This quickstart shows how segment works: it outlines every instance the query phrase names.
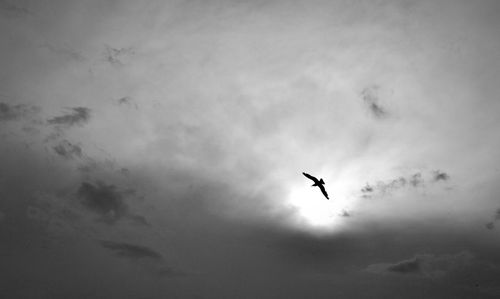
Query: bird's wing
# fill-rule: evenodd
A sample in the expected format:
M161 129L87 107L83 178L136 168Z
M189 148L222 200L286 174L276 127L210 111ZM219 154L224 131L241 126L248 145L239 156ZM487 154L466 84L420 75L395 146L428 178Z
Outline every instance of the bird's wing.
M303 171L303 175L312 180L316 183L318 182L317 178L316 178L313 176L304 172Z
M323 184L321 184L317 187L319 187L324 196L328 199L329 199L328 195L325 189Z

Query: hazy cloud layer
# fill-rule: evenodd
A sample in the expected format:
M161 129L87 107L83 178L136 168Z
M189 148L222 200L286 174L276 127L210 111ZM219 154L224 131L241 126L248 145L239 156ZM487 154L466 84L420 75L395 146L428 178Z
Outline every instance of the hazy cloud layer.
M0 1L0 55L2 62L0 120L1 127L0 158L0 244L0 298L239 298L243 294L250 298L372 298L472 298L492 296L498 281L496 261L500 260L496 226L499 193L498 150L500 146L499 58L499 4L494 1L265 1ZM301 174L302 170L324 179L331 200L324 199Z

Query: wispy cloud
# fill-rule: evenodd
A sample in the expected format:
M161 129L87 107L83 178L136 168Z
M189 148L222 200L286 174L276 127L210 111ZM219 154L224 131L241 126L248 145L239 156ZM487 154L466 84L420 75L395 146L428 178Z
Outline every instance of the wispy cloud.
M120 192L116 186L107 184L100 182L93 184L87 182L83 182L77 192L77 196L81 199L81 203L89 210L103 217L104 220L109 223L114 223L125 215L128 211L128 207L125 202L123 192Z
M94 184L89 182L82 182L77 191L77 196L80 200L81 204L88 210L100 216L100 220L107 224L114 224L123 218L135 224L145 226L150 226L150 224L145 217L132 212L130 207L126 202L126 198L130 196L136 195L136 191L130 188L126 189L121 189L112 184L107 184L102 182L98 182Z
M366 198L378 194L389 194L392 192L409 186L414 188L421 187L425 187L425 181L423 176L421 172L417 172L413 174L406 177L401 176L395 179L384 181L379 181L375 183L366 183L366 185L359 190L362 192L362 197ZM451 178L447 173L437 170L432 172L432 176L430 180L434 182L441 181L447 181Z
M78 157L78 158L82 156L82 150L80 146L72 143L67 140L62 140L62 141L57 144L57 145L53 147L54 152L60 156L67 159Z
M412 175L409 181L412 186L415 187L419 186L423 184L423 181L421 173L416 173Z
M106 61L107 61L112 65L117 66L121 66L126 64L126 63L135 53L134 49L132 47L116 48L106 45L105 50L105 54L104 54Z
M437 171L434 171L434 175L433 180L436 181L446 181L451 177L445 172L443 172L439 170L435 170Z
M375 86L368 87L364 89L361 93L361 96L365 104L369 109L373 116L380 119L385 117L389 114L388 113L385 108L383 108L379 102L378 91L379 87L375 85Z
M489 222L485 224L485 227L490 230L494 229L495 227L494 222Z
M31 106L23 104L12 105L4 102L0 102L0 121L7 121L16 120L31 116L39 112L40 108L36 106Z
M1 11L3 15L13 17L22 17L32 15L32 12L26 8L10 2L15 2L13 1L0 1L0 11Z
M486 223L485 226L487 229L491 230L495 228L495 222L500 220L500 208L498 208L495 212L495 213L492 218L493 218L490 222Z
M172 267L167 264L163 256L157 251L147 246L139 245L123 242L117 242L104 240L100 240L99 243L103 248L110 251L119 258L126 259L136 262L151 274L157 277L164 278L183 277L189 274L177 268Z
M150 248L145 246L137 245L132 244L101 240L100 242L101 246L111 251L119 257L133 259L141 259L145 258L154 259L162 259L162 255Z
M79 125L83 124L89 121L91 113L91 109L84 107L75 107L73 108L69 108L70 112L71 113L60 116L55 117L48 120L49 125L50 124L59 125L69 125L67 126Z
M64 45L61 46L52 44L48 42L45 42L41 47L45 48L52 52L52 53L62 56L60 57L64 57L77 61L83 61L86 59L85 58L82 54L68 46Z
M413 258L394 263L385 263L369 265L364 271L380 274L410 274L428 278L439 278L461 269L475 262L475 257L469 252L460 252L461 253L451 255L416 254Z
M132 98L128 96L124 96L126 97L122 97L116 100L117 105L124 106L133 107L136 109L138 109L138 106Z

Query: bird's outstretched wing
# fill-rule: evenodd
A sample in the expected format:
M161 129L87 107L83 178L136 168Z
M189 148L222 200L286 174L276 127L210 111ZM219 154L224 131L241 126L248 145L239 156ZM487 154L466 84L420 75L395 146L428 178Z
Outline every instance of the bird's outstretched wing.
M310 179L315 183L319 182L318 181L318 179L311 175L304 172L303 171L303 175Z
M328 195L323 185L324 184L322 184L318 185L318 186L323 194L327 199L329 199Z

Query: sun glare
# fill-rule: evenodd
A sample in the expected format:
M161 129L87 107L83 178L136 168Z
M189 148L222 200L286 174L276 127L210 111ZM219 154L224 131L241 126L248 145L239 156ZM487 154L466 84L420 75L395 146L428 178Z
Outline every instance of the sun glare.
M302 228L307 227L319 231L333 231L338 230L341 226L345 217L342 216L347 207L347 202L337 195L333 194L330 196L330 200L328 200L323 196L318 188L305 185L306 186L295 187L290 191L288 203L297 211L297 224Z

